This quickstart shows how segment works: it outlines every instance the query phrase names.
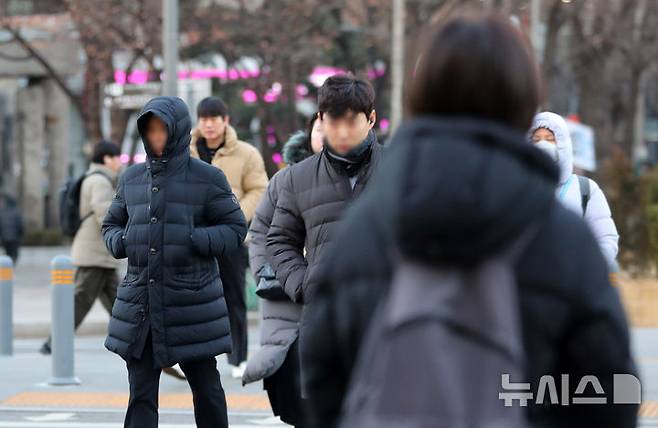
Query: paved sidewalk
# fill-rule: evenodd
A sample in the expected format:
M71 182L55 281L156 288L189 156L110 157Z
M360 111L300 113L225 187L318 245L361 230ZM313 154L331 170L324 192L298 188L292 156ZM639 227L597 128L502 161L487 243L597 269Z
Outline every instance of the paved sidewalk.
M70 247L24 247L15 270L13 315L14 319L14 334L16 338L35 337L47 337L50 331L51 309L50 262L56 255L70 255ZM100 303L96 302L80 328L79 335L104 334L110 317Z
M14 337L19 338L45 338L50 334L51 314L51 294L49 265L51 260L58 255L70 255L70 247L27 247L22 250L21 257L15 271L13 312L14 322ZM106 333L109 316L100 302L97 300L77 332L78 336L102 335ZM250 324L256 325L258 316L256 312L249 312L249 318ZM121 277L125 271L125 260L118 271Z
M75 374L80 380L80 385L54 387L47 384L51 371L51 358L40 355L37 351L40 341L36 339L22 339L15 341L15 355L11 357L0 357L0 427L93 427L91 428L120 427L125 413L128 387L126 367L122 359L104 349L102 336L76 338ZM227 398L232 427L285 427L272 416L268 401L260 383L242 387L240 380L231 378L231 369L224 357L218 357L218 364ZM160 385L161 426L193 426L192 399L187 383L162 374ZM252 351L257 348L258 331L253 327L250 332L252 339L250 345Z

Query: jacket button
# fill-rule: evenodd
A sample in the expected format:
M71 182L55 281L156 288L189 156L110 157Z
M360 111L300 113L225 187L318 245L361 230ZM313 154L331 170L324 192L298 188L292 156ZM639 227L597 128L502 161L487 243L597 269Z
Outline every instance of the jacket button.
M155 284L155 279L151 278L150 280L149 278L149 284Z
M159 190L160 189L156 186L155 185L152 189L152 192L157 193Z
M150 251L151 254L156 254L157 252L157 250L155 248L151 248Z
M151 223L157 223L158 220L157 217L153 217L150 219Z

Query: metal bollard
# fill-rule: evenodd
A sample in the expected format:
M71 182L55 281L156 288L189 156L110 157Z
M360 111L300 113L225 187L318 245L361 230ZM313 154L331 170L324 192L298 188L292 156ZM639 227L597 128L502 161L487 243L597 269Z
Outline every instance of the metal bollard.
M81 383L74 375L74 267L70 258L66 256L56 256L51 263L51 286L52 306L51 311L52 327L52 376L48 383L52 385L68 385Z
M4 255L0 257L0 355L5 356L11 356L13 352L13 265L12 258Z

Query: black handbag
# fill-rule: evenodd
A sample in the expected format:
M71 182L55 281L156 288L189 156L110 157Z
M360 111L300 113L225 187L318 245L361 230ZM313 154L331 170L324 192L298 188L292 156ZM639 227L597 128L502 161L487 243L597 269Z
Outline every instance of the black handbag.
M274 301L281 301L290 300L277 279L276 278L273 270L270 265L266 265L259 271L258 275L259 281L256 290L256 295L261 298Z

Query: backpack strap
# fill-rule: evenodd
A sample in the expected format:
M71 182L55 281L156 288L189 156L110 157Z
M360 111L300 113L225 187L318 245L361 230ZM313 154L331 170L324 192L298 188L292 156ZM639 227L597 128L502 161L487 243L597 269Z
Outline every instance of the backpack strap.
M104 177L109 181L112 186L113 182L113 181L111 177L105 173L101 171L92 171L94 172L86 173L84 176L83 181L89 177L95 175L100 175ZM80 219L80 224L81 224L93 215L93 211L91 211Z
M102 171L97 171L99 170L88 173L86 173L84 177L85 179L91 176L96 175L101 175L107 179L111 183L113 182L112 178L109 175Z
M585 217L586 212L589 200L591 196L590 182L589 178L579 175L578 178L580 190L581 198L581 205L583 213L583 217Z

